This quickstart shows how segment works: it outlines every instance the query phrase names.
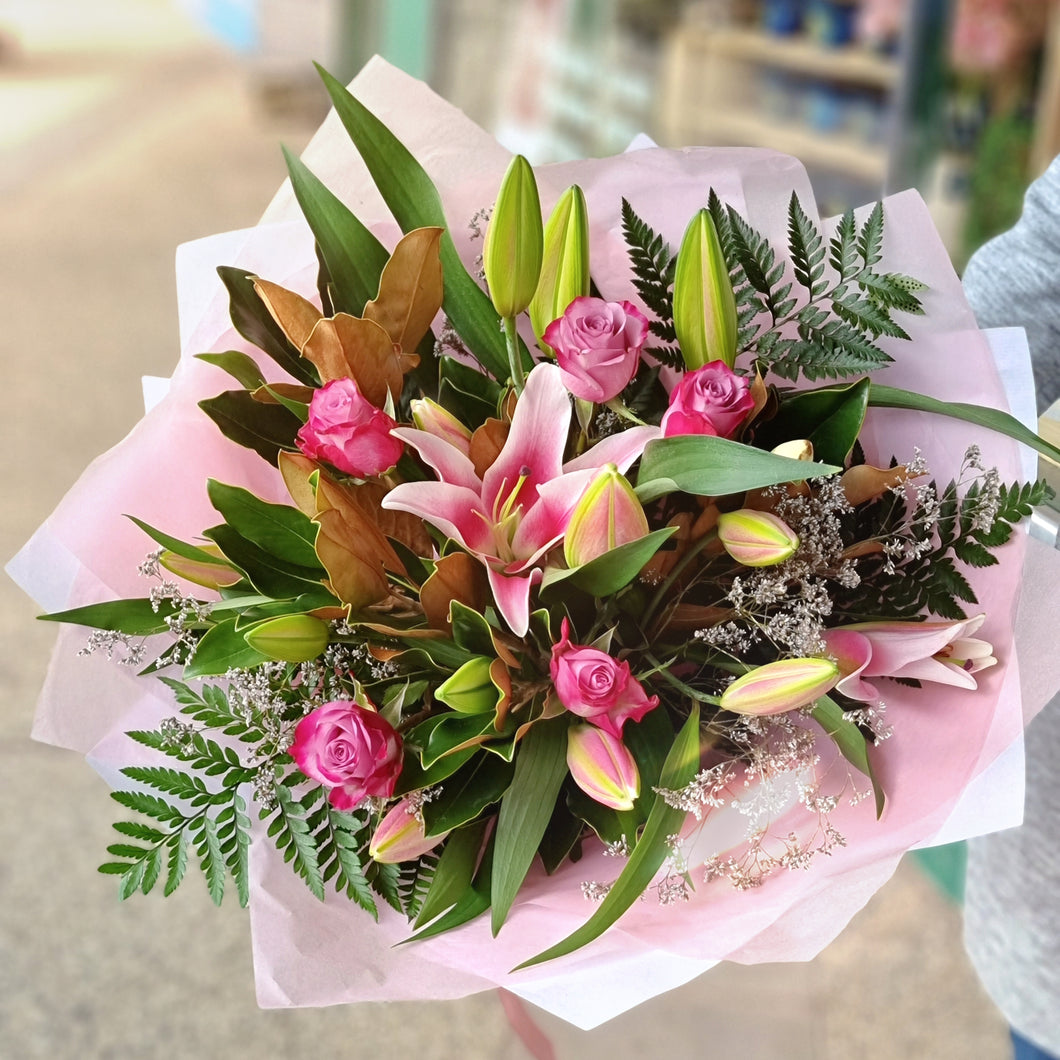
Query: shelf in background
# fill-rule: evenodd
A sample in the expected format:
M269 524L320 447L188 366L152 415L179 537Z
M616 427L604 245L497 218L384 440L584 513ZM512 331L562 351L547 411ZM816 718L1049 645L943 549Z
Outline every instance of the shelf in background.
M710 50L730 58L763 64L797 73L890 90L897 84L901 68L896 60L859 47L827 47L802 36L772 36L753 29L727 28L703 33L703 43L709 43Z
M708 137L716 145L740 145L768 147L797 157L808 167L818 166L840 171L882 187L887 173L888 157L885 149L838 135L826 134L788 122L782 123L768 120L755 111L730 109L723 112L703 113L701 122L696 122L695 135ZM695 115L684 115L685 120L695 119Z

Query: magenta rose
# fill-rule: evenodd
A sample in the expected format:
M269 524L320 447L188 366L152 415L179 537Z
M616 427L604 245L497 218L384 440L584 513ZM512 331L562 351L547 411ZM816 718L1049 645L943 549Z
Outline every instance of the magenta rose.
M402 740L393 727L376 712L350 701L332 701L314 710L300 721L296 728L291 753L298 767L306 776L331 788L329 801L339 811L353 810L366 796L389 797L393 792L402 767Z
M367 478L388 470L395 465L403 450L403 443L389 433L396 425L393 419L365 399L352 378L340 378L332 381L315 391L309 406L308 420L298 432L297 443L302 452L312 459L326 461L339 470L359 478Z
M733 372L724 361L716 360L684 374L680 382L670 395L669 406L660 423L664 437L693 434L707 435L732 438L755 404L748 379Z
M561 628L561 641L553 646L550 671L556 694L566 709L620 739L625 721L631 718L635 723L659 704L659 696L648 696L641 685L631 674L628 663L620 662L601 650L591 647L571 644L569 640L569 622L564 618Z
M606 302L602 299L582 296L573 300L560 318L547 325L542 338L555 352L565 386L576 397L598 403L607 401L619 394L636 374L641 349L648 335L648 321L640 311L629 302Z

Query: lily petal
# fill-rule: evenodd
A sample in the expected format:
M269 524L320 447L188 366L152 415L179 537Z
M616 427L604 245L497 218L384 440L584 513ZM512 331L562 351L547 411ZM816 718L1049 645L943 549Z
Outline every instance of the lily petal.
M393 428L390 433L415 449L426 463L435 471L443 482L469 489L478 494L481 489L481 483L467 454L455 445L436 435L426 431L409 428Z
M494 537L492 523L488 521L476 491L446 482L420 481L396 485L380 502L382 508L408 512L422 518L470 551L479 555L493 555Z
M490 586L499 611L514 634L519 637L525 636L529 627L529 606L530 592L533 585L541 581L543 573L539 568L533 568L525 573L507 575L488 566L487 570Z
M566 530L573 512L584 492L594 477L594 471L586 470L570 474L564 474L545 483L539 488L537 500L524 515L512 539L512 551L514 556L527 562L531 562L561 539Z
M595 470L609 463L615 464L620 472L625 473L635 460L639 458L648 442L662 436L660 428L652 426L642 426L629 428L603 439L586 452L566 463L563 468L565 473L589 468Z

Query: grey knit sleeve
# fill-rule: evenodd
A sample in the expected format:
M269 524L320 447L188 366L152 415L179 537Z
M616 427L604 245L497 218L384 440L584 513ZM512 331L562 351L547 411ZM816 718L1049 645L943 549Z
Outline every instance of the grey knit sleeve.
M1013 228L992 240L977 251L969 262L963 277L964 290L981 327L1023 326L1026 330L1032 357L1039 413L1060 398L1060 160L1059 156L1027 192L1021 217Z

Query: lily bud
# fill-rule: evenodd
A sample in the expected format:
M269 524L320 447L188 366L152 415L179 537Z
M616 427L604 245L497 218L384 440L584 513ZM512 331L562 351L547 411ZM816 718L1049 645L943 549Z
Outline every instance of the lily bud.
M242 577L241 573L226 562L215 563L187 558L167 549L160 554L159 562L165 569L192 583L214 590L236 584ZM198 547L203 551L223 561L224 557L219 547L213 544L205 544Z
M464 664L435 690L435 698L443 702L453 710L463 714L480 714L495 710L503 694L493 682L490 673L491 659L480 655Z
M410 401L410 408L413 420L417 428L443 440L458 449L465 455L469 455L472 432L455 416L441 405L429 398L421 398Z
M796 658L779 660L753 669L730 684L723 692L719 702L722 708L739 714L768 715L788 712L809 704L828 692L840 679L841 673L835 662L822 658Z
M483 266L491 300L499 315L504 318L513 317L527 308L537 289L542 264L543 236L540 202L532 168L522 155L513 158L503 179L487 230L483 250Z
M568 731L567 765L574 781L583 792L595 801L616 810L631 810L639 792L639 773L633 757L620 739L593 724L572 725Z
M529 306L529 314L535 335L542 348L550 352L542 339L545 330L551 322L561 317L566 309L576 298L588 295L590 290L588 217L584 195L580 187L573 185L561 195L546 224L544 231L542 268L536 292Z
M627 479L620 473L614 464L608 464L601 469L586 489L573 511L564 538L564 557L569 567L580 566L619 546L645 537L649 532L648 522L641 504Z
M721 514L718 519L718 537L728 554L740 564L751 567L762 567L778 564L790 558L799 547L799 537L785 522L769 512L745 509Z
M244 634L244 638L251 647L274 660L296 663L314 659L324 651L328 643L329 631L326 623L308 614L280 616L256 625Z
M416 805L407 797L402 799L390 809L378 826L369 843L369 855L374 861L385 864L393 864L416 859L440 844L447 836L448 832L432 836L426 836L424 822Z
M735 360L737 336L737 317L734 295L728 269L713 220L706 209L701 209L691 221L684 235L676 261L673 296L674 326L686 367L692 370L719 359L732 369Z

